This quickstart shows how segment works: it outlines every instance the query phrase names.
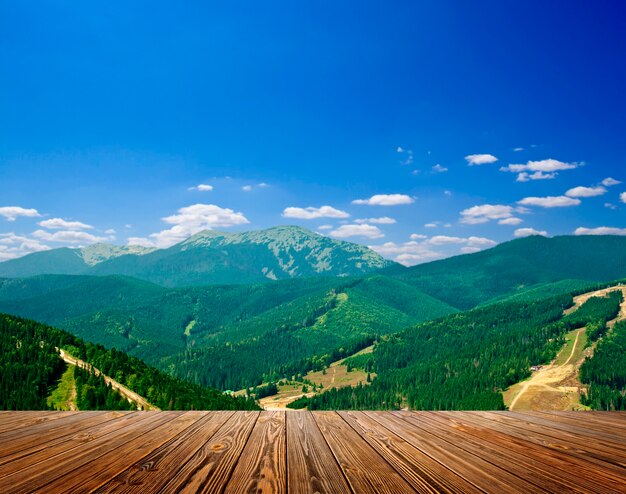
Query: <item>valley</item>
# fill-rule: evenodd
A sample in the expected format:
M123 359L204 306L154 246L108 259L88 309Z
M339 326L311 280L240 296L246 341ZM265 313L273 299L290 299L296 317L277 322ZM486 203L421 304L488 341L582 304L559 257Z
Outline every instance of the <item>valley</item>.
M156 283L130 276L121 268L114 274L62 274L42 273L28 277L0 278L0 311L57 326L75 337L102 347L95 360L84 350L59 346L101 373L103 385L112 384L144 408L162 409L197 406L201 402L268 408L353 409L525 409L537 406L569 409L577 406L578 385L574 373L606 332L599 320L616 307L614 297L597 298L610 291L615 276L626 277L626 238L588 237L522 238L486 250L407 268L397 265L384 265L363 274L347 276L333 274L332 265L328 276L305 274L312 259L309 240L320 241L313 233L286 227L230 236L217 232L203 233L166 252L159 250L128 252L99 246L89 251L59 250L24 257L9 266L15 274L47 270L46 260L71 255L94 267L142 263L146 259L168 259L169 269L158 268L161 277L175 271L176 275ZM229 283L194 285L193 272L200 265L219 271L224 261L215 256L215 246L237 248L246 269L254 267L263 248L277 259L293 259L291 278L248 283L231 271ZM135 369L143 361L166 387L168 375L177 388L189 385L183 400L172 397ZM373 254L361 250L350 262L362 266ZM358 252L347 242L332 244L344 254ZM580 258L592 251L584 263L563 262L563 256ZM123 357L134 363L127 369L111 362ZM246 399L246 389L259 394L258 405ZM196 403L195 394L207 389L214 390ZM178 286L183 272L189 273L184 286ZM615 260L609 270L606 257ZM67 401L62 392L56 399Z
M292 403L303 397L310 398L329 390L368 384L377 375L372 372L368 372L362 368L355 368L350 362L354 357L370 355L375 347L369 346L357 352L352 356L333 362L326 368L320 371L310 372L304 375L301 381L281 381L277 382L278 393L261 398L258 403L265 410L285 410ZM246 390L240 390L236 394L242 396L246 395Z

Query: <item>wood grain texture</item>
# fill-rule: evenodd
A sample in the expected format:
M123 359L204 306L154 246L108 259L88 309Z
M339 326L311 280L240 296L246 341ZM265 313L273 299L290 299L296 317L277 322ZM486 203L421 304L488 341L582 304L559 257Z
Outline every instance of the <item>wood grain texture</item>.
M238 412L230 419L194 454L159 492L168 493L217 493L222 492L247 442L251 432L259 416L259 412Z
M250 492L311 494L316 493L491 493L626 493L626 414L607 412L292 412L190 412L0 412L0 493L194 493L198 492L233 493Z
M483 492L467 481L407 442L398 435L383 427L377 422L363 412L338 412L342 417L393 467L420 493L478 493Z
M348 494L352 492L348 485L336 460L318 428L311 412L290 412L286 413L287 425L287 470L288 492L293 493L312 494L323 493Z
M508 471L497 467L479 457L473 457L453 443L433 435L420 426L407 419L405 414L398 412L377 413L373 412L368 414L375 418L381 425L398 434L418 449L427 454L441 463L445 464L456 473L477 487L488 492L507 494L513 493L526 494L546 491L520 478Z
M204 412L204 416L194 424L149 455L134 464L95 491L99 493L132 493L141 490L145 492L157 492L162 489L170 478L162 473L167 472L171 475L179 469L216 433L233 414L233 412Z
M19 437L8 440L0 440L0 467L5 464L33 454L39 451L46 450L44 457L51 456L53 448L60 444L73 439L79 433L81 438L86 434L90 434L105 427L108 423L118 418L125 417L125 413L115 412L92 414L81 414L77 417L52 424L47 423L35 426L21 433ZM137 420L137 418L129 415L127 420Z
M355 492L376 492L382 494L412 493L416 492L406 480L395 470L358 434L335 412L319 412L314 415L316 422L340 465L350 485Z
M227 492L237 494L251 492L267 494L282 494L287 492L286 476L286 445L285 412L273 411L263 411L260 415L226 487Z
M51 482L70 473L80 466L90 463L108 451L114 450L131 439L143 436L147 432L174 418L172 415L161 416L152 414L140 415L131 423L117 430L112 423L103 428L106 432L102 431L92 434L79 434L71 443L69 448L65 447L53 449L48 456L44 456L48 451L46 450L5 465L0 470L0 492L23 493L32 492L44 487ZM54 492L49 489L45 492Z

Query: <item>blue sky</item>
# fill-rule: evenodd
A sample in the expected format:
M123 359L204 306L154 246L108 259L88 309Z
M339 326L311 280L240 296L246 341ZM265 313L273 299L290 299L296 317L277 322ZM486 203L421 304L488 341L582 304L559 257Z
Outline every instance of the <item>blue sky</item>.
M190 2L175 6L170 2L37 2L6 1L0 5L0 261L51 247L84 245L97 241L166 246L203 228L238 231L295 223L334 237L370 245L388 257L411 264L484 248L526 234L626 233L626 32L623 28L625 2L557 1L545 2L447 1L399 2Z

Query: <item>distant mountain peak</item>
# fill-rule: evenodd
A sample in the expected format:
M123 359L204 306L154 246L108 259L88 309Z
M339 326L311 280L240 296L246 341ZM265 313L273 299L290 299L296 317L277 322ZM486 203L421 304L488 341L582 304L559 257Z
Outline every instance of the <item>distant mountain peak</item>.
M243 232L223 232L215 230L204 230L167 249L151 249L134 245L130 246L117 246L106 244L96 244L80 249L58 249L29 255L12 262L1 263L0 276L18 277L42 274L62 274L125 275L169 286L212 284L255 283L269 280L321 276L357 276L395 264L365 246L327 237L298 226L285 225L262 230Z
M87 265L92 266L116 257L128 254L139 255L144 255L154 251L156 248L148 248L136 245L132 245L120 246L103 243L97 243L76 250L79 255Z

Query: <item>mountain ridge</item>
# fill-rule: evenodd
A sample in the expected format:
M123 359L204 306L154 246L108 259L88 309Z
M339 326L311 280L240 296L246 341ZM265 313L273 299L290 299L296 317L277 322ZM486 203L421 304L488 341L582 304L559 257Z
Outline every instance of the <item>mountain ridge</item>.
M280 226L267 229L240 233L229 233L210 230L202 231L177 244L165 249L151 249L138 246L111 246L107 244L97 244L80 249L61 248L27 255L21 258L0 263L0 277L16 278L45 274L98 275L126 275L172 287L177 286L211 284L250 283L289 278L323 276L351 276L365 274L395 264L365 246L327 237L297 226Z

